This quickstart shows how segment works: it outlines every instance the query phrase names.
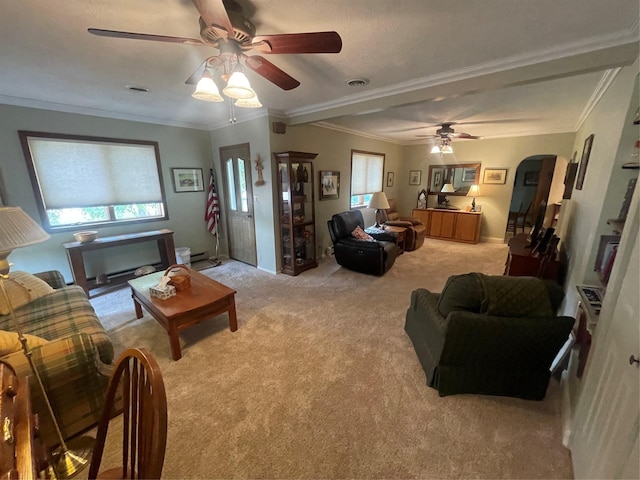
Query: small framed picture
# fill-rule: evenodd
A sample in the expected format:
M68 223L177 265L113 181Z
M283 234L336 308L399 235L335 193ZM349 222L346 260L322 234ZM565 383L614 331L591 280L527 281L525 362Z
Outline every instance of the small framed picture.
M337 199L339 198L340 179L340 172L334 171L319 171L320 178L320 200Z
M507 169L485 168L484 172L483 181L484 184L506 184Z
M172 168L172 173L174 188L174 192L195 192L204 191L203 172L201 168Z
M409 185L420 185L421 183L421 174L422 172L418 170L412 170L410 171L409 180Z
M395 176L394 172L388 172L387 175L386 187L393 187L394 181L394 176Z
M583 150L579 167L575 186L576 190L582 190L585 176L590 155L594 138L594 134L591 134L586 138L584 143Z

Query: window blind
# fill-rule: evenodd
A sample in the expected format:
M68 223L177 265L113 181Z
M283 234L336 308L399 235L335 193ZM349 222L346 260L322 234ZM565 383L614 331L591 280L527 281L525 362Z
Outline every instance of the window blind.
M382 184L384 164L384 155L368 154L357 152L352 152L352 158L351 195L361 195L376 192L382 190Z
M30 137L28 142L35 171L46 209L54 209L159 202L163 201L154 145L137 145L100 142L37 138Z

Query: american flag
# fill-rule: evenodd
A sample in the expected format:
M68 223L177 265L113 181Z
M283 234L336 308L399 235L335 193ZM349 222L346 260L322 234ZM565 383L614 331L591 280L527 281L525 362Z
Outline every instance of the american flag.
M220 213L220 208L218 198L215 187L213 171L211 173L209 183L208 191L205 214L205 221L209 232L217 237L218 233L218 228Z

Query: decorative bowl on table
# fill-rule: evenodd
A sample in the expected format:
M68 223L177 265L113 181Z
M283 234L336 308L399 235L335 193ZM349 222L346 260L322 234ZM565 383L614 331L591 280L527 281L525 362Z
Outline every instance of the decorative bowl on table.
M73 234L73 235L76 240L77 241L81 243L88 243L94 241L97 237L98 231L80 231L82 232L77 232Z

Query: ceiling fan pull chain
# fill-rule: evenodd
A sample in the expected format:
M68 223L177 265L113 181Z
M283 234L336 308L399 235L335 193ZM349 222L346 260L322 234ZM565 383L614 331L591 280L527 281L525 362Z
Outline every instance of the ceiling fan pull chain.
M229 104L229 120L230 124L235 124L237 121L235 115L235 111L233 102L235 101L229 98L228 100Z

